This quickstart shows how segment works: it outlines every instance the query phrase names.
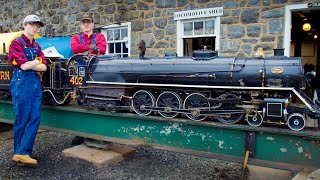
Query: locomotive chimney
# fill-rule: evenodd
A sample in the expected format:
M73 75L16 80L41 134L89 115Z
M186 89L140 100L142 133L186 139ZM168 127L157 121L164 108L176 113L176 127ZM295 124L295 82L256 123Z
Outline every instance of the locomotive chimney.
M274 49L274 56L284 56L284 49L282 48L277 48L279 49Z

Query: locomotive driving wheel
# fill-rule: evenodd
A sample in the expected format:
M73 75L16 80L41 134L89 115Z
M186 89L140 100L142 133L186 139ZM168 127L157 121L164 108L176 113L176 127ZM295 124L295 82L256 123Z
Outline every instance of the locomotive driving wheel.
M158 97L156 102L156 106L159 107L164 108L164 111L159 111L160 115L166 118L173 118L177 116L179 114L177 113L172 111L173 108L178 109L180 109L181 105L181 101L179 95L173 92L162 92Z
M238 122L243 119L244 113L244 112L242 113L228 114L221 116L217 117L217 119L221 122L225 124L233 124ZM241 108L237 108L236 105L237 104L227 103L223 103L219 109L224 110L242 110ZM226 94L222 99L231 99L239 98L239 97L233 94Z
M150 107L154 107L154 97L151 92L144 90L139 90L133 95L132 104L133 109L137 114L142 115L148 115L153 111L149 110L147 110L144 108L148 106Z
M210 104L207 99L203 94L197 93L193 93L189 95L188 95L185 100L183 106L184 109L189 109L190 113L186 114L188 118L194 121L200 121L204 120L207 116L203 116L199 115L201 109L206 109L206 110L210 108Z

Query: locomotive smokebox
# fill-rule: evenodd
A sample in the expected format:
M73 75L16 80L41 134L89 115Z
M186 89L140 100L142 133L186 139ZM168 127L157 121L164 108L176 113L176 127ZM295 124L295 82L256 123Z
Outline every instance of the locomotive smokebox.
M274 56L284 56L284 49L282 48L277 48L279 49L274 49Z

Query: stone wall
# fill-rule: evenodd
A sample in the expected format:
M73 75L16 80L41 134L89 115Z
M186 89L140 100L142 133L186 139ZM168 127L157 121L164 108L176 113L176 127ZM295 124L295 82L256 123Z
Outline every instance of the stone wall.
M214 1L206 0L102 0L27 0L0 0L0 28L3 32L10 31L16 31L20 28L22 19L29 14L37 14L47 23L46 27L41 30L41 34L45 33L50 34L54 31L56 35L69 35L80 31L79 24L79 20L82 14L89 13L94 17L96 27L112 24L119 22L132 22L132 30L131 34L132 40L132 49L131 54L136 57L138 53L138 44L142 38L146 41L147 49L146 56L163 56L164 51L176 51L176 21L173 20L173 13L179 11L218 7L224 7L224 14L221 20L221 36L220 55L225 55L252 56L259 45L271 55L273 48L283 48L284 24L284 6L288 4L303 3L309 0L218 0Z
M308 0L251 0L245 1L241 0L234 3L224 3L224 15L221 19L221 39L220 54L226 55L250 57L253 56L258 47L262 47L265 51L267 56L273 55L273 48L283 48L284 29L285 13L285 5L308 2Z

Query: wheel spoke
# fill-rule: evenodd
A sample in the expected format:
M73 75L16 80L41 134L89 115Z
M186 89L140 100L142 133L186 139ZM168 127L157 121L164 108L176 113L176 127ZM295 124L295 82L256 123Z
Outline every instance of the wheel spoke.
M244 113L237 113L235 114L230 114L223 116L219 116L218 119L221 122L227 124L233 124L238 122L243 119ZM235 107L235 104L223 103L219 109L226 110L239 110L240 108ZM231 94L225 94L227 95L223 96L223 99L234 98L238 98L238 96Z
M154 97L151 92L144 90L139 90L133 95L132 104L133 109L137 114L142 115L148 115L153 111L149 110L146 110L143 108L147 106L154 107Z
M161 107L165 109L164 111L159 111L159 114L164 117L167 118L173 118L177 116L179 114L175 112L171 112L172 107L173 108L180 109L181 103L180 97L175 93L173 92L162 92L158 97L156 104L157 107Z
M204 108L210 107L210 105L207 99L203 94L197 93L193 93L186 97L186 98L184 102L184 109L192 109L190 113L186 114L188 118L194 121L200 121L204 120L207 116L203 116L199 115L198 114L199 109Z

